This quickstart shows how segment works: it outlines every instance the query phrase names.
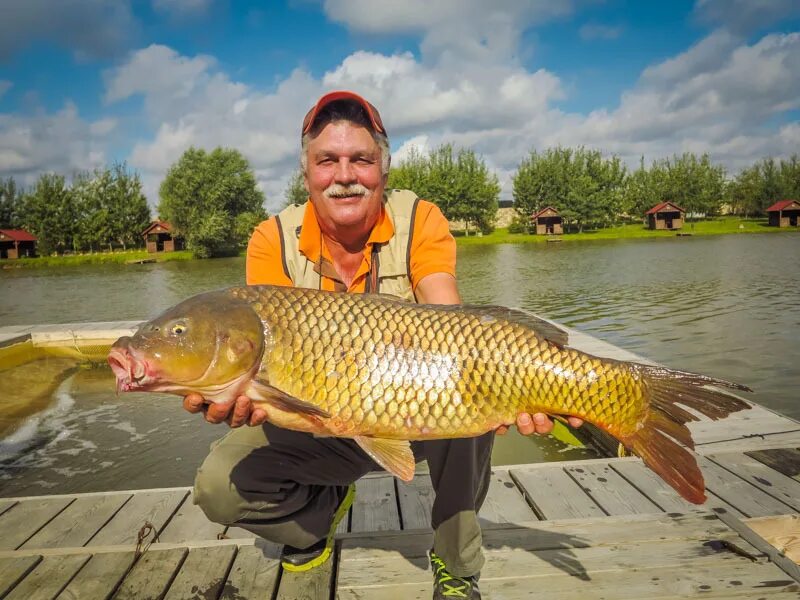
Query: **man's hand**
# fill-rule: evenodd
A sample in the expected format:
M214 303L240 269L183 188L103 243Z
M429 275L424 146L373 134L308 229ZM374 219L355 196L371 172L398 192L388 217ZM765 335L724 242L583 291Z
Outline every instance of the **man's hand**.
M533 434L544 435L548 434L553 430L554 424L552 420L546 415L542 413L537 413L533 415L526 413L522 413L517 417L516 424L518 431L524 435L529 435ZM576 428L582 426L583 420L576 417L568 417L567 419L570 426ZM509 426L504 425L497 428L496 433L503 435L509 430Z
M226 422L234 429L245 424L252 426L261 425L267 420L267 413L262 409L253 407L252 402L249 397L242 395L226 403L214 403L206 401L200 394L190 394L184 397L183 405L184 409L191 413L203 412L207 422L215 424Z

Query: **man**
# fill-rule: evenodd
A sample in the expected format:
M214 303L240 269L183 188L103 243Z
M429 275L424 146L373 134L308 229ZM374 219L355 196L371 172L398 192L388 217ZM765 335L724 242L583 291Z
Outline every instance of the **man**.
M389 140L377 109L358 95L342 91L323 95L307 114L303 123L301 160L309 201L301 207L290 207L258 226L249 243L247 255L247 283L298 286L353 293L386 293L423 303L460 304L455 277L455 242L438 207L404 190L385 190L390 165ZM209 422L227 421L233 430L215 444L199 470L195 486L195 500L212 521L242 527L284 546L282 565L286 570L303 571L323 563L330 556L334 532L353 500L355 480L378 466L350 439L319 437L274 427L246 396L226 405L206 405L198 395L186 397L184 407L191 412L204 411ZM434 598L480 598L477 581L483 562L478 511L488 490L493 433L474 438L417 442L411 444L417 460L427 459L436 496L431 515L435 541L430 558L435 572ZM553 424L543 415L521 415L516 424L522 433L549 433Z

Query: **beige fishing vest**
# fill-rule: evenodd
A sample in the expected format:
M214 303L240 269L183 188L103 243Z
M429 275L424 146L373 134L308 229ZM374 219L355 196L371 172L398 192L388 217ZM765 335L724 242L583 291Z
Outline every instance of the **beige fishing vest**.
M418 198L412 191L392 189L385 192L384 199L384 206L392 221L394 228L394 235L387 243L374 245L371 260L377 268L376 289L370 289L370 278L368 277L366 292L390 294L409 301L415 301L410 278L410 247ZM287 207L276 216L281 237L281 245L284 271L296 287L320 289L321 275L314 270L315 264L304 256L297 247L306 206L305 202L303 205Z

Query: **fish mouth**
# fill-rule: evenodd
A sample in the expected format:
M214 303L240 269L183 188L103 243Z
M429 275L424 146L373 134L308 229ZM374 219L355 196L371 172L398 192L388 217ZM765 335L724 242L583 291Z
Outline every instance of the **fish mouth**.
M116 385L117 393L122 392L141 390L148 389L153 382L153 378L148 375L147 363L143 360L139 360L126 349L116 348L112 348L107 359L110 366L116 377Z

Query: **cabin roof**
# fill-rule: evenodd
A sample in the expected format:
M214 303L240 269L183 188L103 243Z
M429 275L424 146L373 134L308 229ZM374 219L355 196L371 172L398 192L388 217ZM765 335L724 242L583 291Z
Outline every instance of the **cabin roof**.
M38 241L38 238L33 235L27 231L23 229L0 229L0 233L4 234L6 236L15 241Z
M142 235L146 235L151 232L154 228L160 227L167 233L172 233L172 228L171 224L165 221L159 220L154 220L142 233Z
M669 207L672 207L672 210L681 212L685 212L684 209L669 201L665 201L658 204L653 207L646 212L647 215L652 214L663 211Z
M784 210L790 207L794 204L796 208L800 209L800 203L796 200L789 199L785 199L777 202L768 208L767 207L767 212L778 211Z

